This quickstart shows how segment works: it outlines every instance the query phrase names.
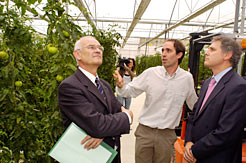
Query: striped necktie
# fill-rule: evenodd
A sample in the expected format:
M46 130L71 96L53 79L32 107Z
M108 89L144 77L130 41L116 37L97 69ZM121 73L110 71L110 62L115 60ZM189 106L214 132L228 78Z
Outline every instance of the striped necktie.
M104 92L102 86L98 77L97 76L95 82L100 93L101 94L105 93Z

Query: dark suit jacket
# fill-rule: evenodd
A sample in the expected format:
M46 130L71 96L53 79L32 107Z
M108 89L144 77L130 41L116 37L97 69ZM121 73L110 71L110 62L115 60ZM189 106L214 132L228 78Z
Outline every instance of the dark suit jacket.
M111 88L109 84L105 80L100 79L106 98L105 100L95 85L78 69L74 74L64 80L60 85L58 91L58 100L61 116L63 121L63 125L65 129L73 122L81 128L86 131L88 135L97 138L105 138L102 140L111 146L111 147L118 146L118 153L120 150L120 141L119 139L121 134L129 133L130 128L129 119L127 115L121 111L121 104L117 101ZM114 162L120 162L119 160Z
M204 83L201 90L200 95L197 102L194 106L193 111L188 121L188 124L186 132L186 142L190 141L194 143L192 147L192 153L199 163L237 163L242 162L242 146L241 137L246 118L246 81L237 74L234 70L231 70L225 74L217 84L204 105L203 108L199 114L198 113L207 90L211 78L207 79Z

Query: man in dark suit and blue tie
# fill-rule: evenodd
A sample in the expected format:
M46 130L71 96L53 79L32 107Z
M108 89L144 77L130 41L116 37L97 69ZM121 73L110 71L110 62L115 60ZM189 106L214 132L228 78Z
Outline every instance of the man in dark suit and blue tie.
M103 141L118 151L118 154L113 162L116 163L120 163L120 135L129 133L131 123L133 119L133 115L131 111L124 108L117 100L109 84L104 80L99 78L97 72L98 67L102 64L103 56L103 48L95 38L91 36L85 36L76 42L74 49L74 56L76 59L78 66L77 72L65 79L60 85L58 91L58 101L63 123L65 129L73 122L81 128L86 131L89 136L82 140L81 144L85 144L85 148L89 150L95 148Z
M242 134L246 121L246 81L233 70L238 63L241 53L241 49L238 43L233 39L223 35L212 38L212 43L206 52L206 56L204 64L212 70L213 76L204 81L198 100L194 106L193 111L189 119L186 132L184 158L187 162L210 163L238 163L242 162Z

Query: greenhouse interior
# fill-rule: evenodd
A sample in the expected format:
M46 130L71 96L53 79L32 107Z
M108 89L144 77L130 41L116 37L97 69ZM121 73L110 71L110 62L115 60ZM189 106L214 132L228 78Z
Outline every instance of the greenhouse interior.
M246 76L246 62L245 58L246 46L246 27L245 23L246 15L246 0L126 0L16 0L0 0L0 108L1 112L0 133L0 162L58 162L48 154L60 138L64 131L58 104L58 88L62 81L71 75L77 70L78 62L74 57L74 45L79 38L86 35L93 35L104 48L103 55L103 62L97 72L101 78L108 82L115 94L117 84L113 75L121 59L133 58L136 63L135 75L137 76L150 67L162 65L161 55L164 43L170 39L178 39L185 45L186 51L180 67L190 72L194 80L194 85L197 95L202 87L201 82L212 75L212 71L203 64L205 60L205 51L207 51L213 37L222 34L234 39L242 48L242 53L235 71L241 76ZM121 163L134 163L135 143L134 133L138 122L138 113L144 104L145 96L140 98L132 98L131 107L136 107L133 124L129 135L121 137ZM171 162L181 162L178 153L174 150ZM246 143L243 149L243 157L242 162L246 162ZM180 134L181 122L178 129Z

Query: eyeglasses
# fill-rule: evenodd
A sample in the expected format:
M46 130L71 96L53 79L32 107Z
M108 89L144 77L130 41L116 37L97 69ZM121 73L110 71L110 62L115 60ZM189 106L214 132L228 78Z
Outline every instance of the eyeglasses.
M98 49L103 52L104 50L105 49L101 46L90 45L88 46L84 47L90 50L94 50Z

